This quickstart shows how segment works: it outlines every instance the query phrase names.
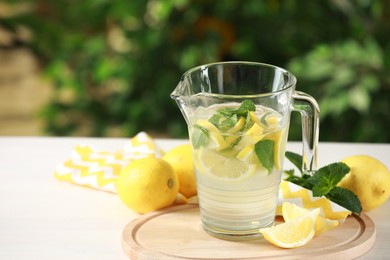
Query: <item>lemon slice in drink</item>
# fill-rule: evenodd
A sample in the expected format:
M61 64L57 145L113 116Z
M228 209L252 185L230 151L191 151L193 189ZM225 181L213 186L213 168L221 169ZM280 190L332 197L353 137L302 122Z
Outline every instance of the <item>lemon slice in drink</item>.
M276 128L278 125L278 118L275 116L270 116L266 118L266 120L268 127L272 128Z
M274 142L274 162L276 169L280 170L282 168L281 163L282 165L282 159L284 159L284 154L286 142L285 137L286 139L286 132L284 128L282 128L274 133L267 135L265 139L273 140Z
M293 203L289 202L284 202L282 206L282 212L284 220L287 222L303 216L308 214L310 211L307 209L300 207ZM339 225L339 221L335 220L328 219L320 215L318 215L316 221L316 225L315 234L318 235L335 227Z
M257 143L259 141L264 137L263 133L264 129L262 127L255 123L246 133L245 136L247 136L253 144Z
M256 115L255 112L251 111L250 110L249 115L250 119L256 124L258 125L262 125L262 124Z
M247 120L243 117L240 117L236 124L233 127L226 131L227 134L233 134L238 132L242 129L244 128L246 121Z
M254 149L254 145L249 145L241 150L236 156L237 159L247 164L254 165L255 165L257 172L258 172L264 176L268 176L268 171L264 166L260 164L255 151Z
M255 163L255 155L256 157L254 150L254 145L250 145L244 148L237 154L236 158L244 162Z
M237 147L239 149L243 149L248 146L256 144L259 141L264 138L263 129L261 126L255 123L242 135L242 137Z
M275 245L284 248L295 248L306 244L313 238L315 234L316 220L319 214L320 210L316 209L303 216L281 224L272 227L259 229L259 232L263 235L266 240Z
M262 134L264 130L259 124L255 123L252 126L246 133L248 135L254 136L258 136Z
M208 130L208 132L210 140L208 146L208 148L217 150L217 151L221 150L225 148L229 145L224 139L217 127L210 122L206 120L201 119L197 121L197 124L203 127Z
M199 162L201 165L201 169L202 173L207 174L219 179L229 181L240 181L248 178L252 176L256 168L254 164L249 164L239 160L233 156L225 156L215 151L207 149L202 149Z

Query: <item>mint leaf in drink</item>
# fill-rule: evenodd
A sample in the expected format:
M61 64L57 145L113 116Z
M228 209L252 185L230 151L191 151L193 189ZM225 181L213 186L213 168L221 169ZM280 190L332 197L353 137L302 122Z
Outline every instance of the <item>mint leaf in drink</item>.
M344 177L350 170L348 166L345 163L340 162L334 163L321 168L312 175L307 181L314 185L312 190L314 196L323 196L328 194Z
M274 166L274 141L272 140L259 140L255 145L255 152L257 156L257 157L264 167L268 170L268 174L270 174L271 173Z
M235 114L234 114L227 116L216 113L218 114L214 114L208 121L215 125L218 129L222 131L226 131L231 128L235 126L235 125L238 121L239 117Z
M237 109L235 108L229 107L225 107L227 108L222 108L217 110L217 114L220 114L222 116L229 117L235 114L237 114Z
M203 146L207 146L207 145L209 141L209 131L205 128L197 124L196 124L193 126L193 130L191 136L192 146L193 144L194 149L197 149Z
M251 114L247 113L245 120L244 130L248 129L253 126L254 123L250 117L250 115Z
M245 118L245 122L244 129L249 129L253 124L253 122L250 117L250 111L256 111L256 107L254 103L252 101L248 100L244 100L241 105L238 109L236 114Z
M360 214L362 210L361 202L360 201L358 197L352 191L336 186L326 195L327 198L345 208L349 210L358 214Z
M222 118L220 114L215 114L211 116L211 117L207 120L218 128L219 125L221 120L222 120Z
M256 108L253 102L249 100L244 100L241 104L239 108L225 107L217 110L216 113L209 118L209 122L210 122L223 132L224 132L235 126L238 121L241 117L245 117L246 121L244 128L248 127L251 122L249 115L249 111L255 111Z
M240 106L237 111L237 115L241 116L246 117L249 111L255 111L256 109L256 108L253 102L249 100L244 100Z

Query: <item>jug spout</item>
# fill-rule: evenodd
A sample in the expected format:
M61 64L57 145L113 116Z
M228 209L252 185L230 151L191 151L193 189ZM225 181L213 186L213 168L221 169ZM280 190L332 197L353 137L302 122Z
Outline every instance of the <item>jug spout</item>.
M171 94L172 95L170 95L172 99L173 99L177 102L183 95L185 90L185 85L183 81L180 81L174 90Z
M187 103L188 91L186 88L186 84L182 81L180 81L174 90L171 94L171 98L175 100L187 124L190 124L190 119L189 121L190 115L190 111L189 107Z

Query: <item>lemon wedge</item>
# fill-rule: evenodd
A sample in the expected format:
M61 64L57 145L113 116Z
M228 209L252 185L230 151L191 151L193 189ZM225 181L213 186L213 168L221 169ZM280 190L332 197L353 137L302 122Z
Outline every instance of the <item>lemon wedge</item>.
M259 232L263 235L266 240L275 245L284 248L294 248L305 245L313 238L315 234L316 220L321 210L317 209L303 216L281 224L272 227L259 229Z
M289 202L284 202L282 205L282 211L283 217L286 222L288 222L308 214L310 211L307 209L300 207L293 203ZM315 234L318 235L327 231L339 225L339 221L335 220L328 219L320 215L319 214L316 220L316 225Z

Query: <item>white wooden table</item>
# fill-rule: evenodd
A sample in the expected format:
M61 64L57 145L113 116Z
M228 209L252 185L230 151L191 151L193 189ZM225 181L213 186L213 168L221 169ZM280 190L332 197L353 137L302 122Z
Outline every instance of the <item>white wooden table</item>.
M117 195L82 187L59 181L53 175L55 166L65 160L69 155L71 150L79 143L95 145L104 149L115 151L121 148L128 139L102 138L66 138L44 137L0 137L0 259L128 259L121 247L121 237L124 226L138 215L129 209L122 203ZM365 154L370 155L382 161L390 169L390 144L319 143L319 166L338 161L347 156L359 154ZM377 235L374 247L361 259L388 259L390 255L390 200L384 206L366 213L375 223L377 230ZM156 140L164 150L168 150L178 144L189 141L183 140ZM301 152L301 143L288 143L287 150Z

